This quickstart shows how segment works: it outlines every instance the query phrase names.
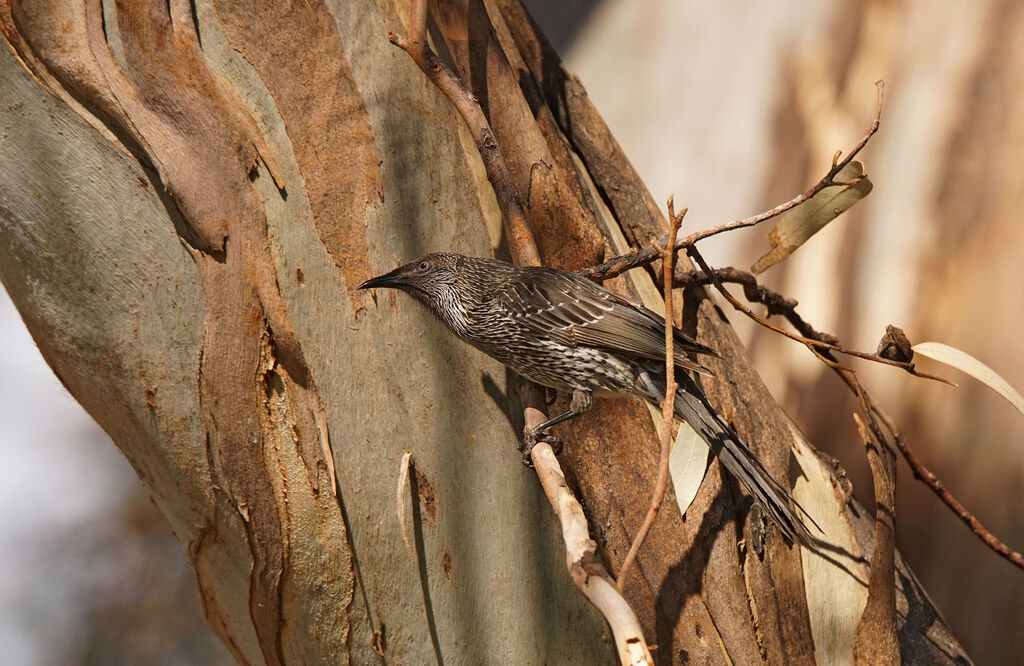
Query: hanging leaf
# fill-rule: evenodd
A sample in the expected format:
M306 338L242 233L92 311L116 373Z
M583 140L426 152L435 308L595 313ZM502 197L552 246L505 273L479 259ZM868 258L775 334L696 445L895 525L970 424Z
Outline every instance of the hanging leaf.
M870 193L873 186L865 174L863 166L859 161L852 161L835 176L834 181L847 184L827 186L801 204L782 215L779 221L769 232L766 237L772 249L756 261L750 271L756 275L761 273L788 256L826 225Z
M1004 379L989 367L960 349L938 342L923 342L913 346L913 350L918 354L928 357L962 371L988 386L1008 401L1020 412L1024 415L1024 397Z

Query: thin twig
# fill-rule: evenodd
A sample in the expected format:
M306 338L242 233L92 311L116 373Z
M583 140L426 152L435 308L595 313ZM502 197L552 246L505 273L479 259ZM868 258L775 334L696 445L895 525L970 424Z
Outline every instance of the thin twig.
M859 154L879 128L884 95L884 86L881 80L876 81L877 97L876 111L870 128L843 160L838 159L841 152L837 152L833 157L832 166L822 179L805 192L771 209L753 216L733 221L705 230L693 233L681 239L677 238L675 246L679 250L688 248L697 242L718 234L742 228L751 227L778 216L806 201L826 187L842 184L835 181L835 176ZM599 281L609 279L631 269L647 265L659 258L659 252L651 247L646 247L631 253L615 257L601 264L580 270L581 275ZM657 240L657 247L664 247L670 237L666 234Z
M853 371L838 364L830 351L846 353L834 335L817 331L799 315L796 309L796 302L757 284L756 279L751 275L735 269L710 269L701 257L695 259L702 271L691 271L677 275L675 281L676 286L730 282L741 284L749 301L765 304L770 314L782 314L803 336L799 341L805 344L809 341L826 342L831 344L821 346L820 352L808 343L808 348L821 360L834 370L855 395L874 435L881 442L892 441L912 470L916 479L924 482L948 508L984 543L996 553L1018 567L1024 570L1024 555L1010 548L990 531L946 489L942 482L922 462L906 442L894 421L862 386ZM763 320L747 308L740 306L739 310L759 323ZM944 379L908 370L913 374L950 383ZM889 434L886 438L878 426L878 421L882 422ZM768 328L793 337L769 323ZM726 298L736 306L730 293ZM889 359L878 359L883 363Z
M677 386L675 378L674 359L673 285L675 248L670 244L661 250L663 260L664 276L665 342L666 389L662 407L663 425L661 435L658 475L648 510L624 560L618 576L617 585L620 591L624 589L627 574L659 512L666 492L669 475L669 460L674 412L674 402ZM669 238L674 238L688 209L684 208L676 216L673 200L670 196L667 204L669 216L671 221Z
M867 396L867 401L873 413L877 415L891 435L893 442L912 470L916 479L921 481L934 492L939 499L984 543L993 551L1019 568L1024 569L1024 555L1013 550L993 534L962 504L949 492L935 474L927 468L908 445L892 419L871 396Z
M1018 552L1012 550L992 533L948 491L934 473L927 469L906 442L892 418L860 383L855 373L848 370L837 370L833 368L848 387L854 392L862 411L868 417L868 424L876 439L882 443L891 440L911 468L916 479L925 483L953 513L959 517L980 540L996 553L1020 568L1024 570L1024 557ZM885 425L889 438L883 433L881 425Z
M714 285L734 307L767 328L805 345L828 365L834 366L834 359L825 359L816 350L825 349L842 354L900 368L915 376L955 386L954 382L943 377L918 371L913 362L892 360L876 354L849 349L839 343L835 337L820 333L806 325L795 311L796 302L759 285L752 274L733 268L710 269L703 264L700 271L688 271L675 277L674 286L683 287L696 284L705 285ZM768 315L781 314L796 325L794 317L803 325L797 327L799 334L795 334L774 325L765 318L758 315L730 295L720 284L725 282L741 284L744 288L744 294L748 301L763 303L768 309ZM804 326L809 329L810 335L803 332Z
M565 482L564 474L548 442L538 441L530 453L535 472L561 524L567 555L567 567L577 587L602 613L612 630L620 660L624 664L653 665L653 660L635 613L617 589L612 578L596 554L596 543L589 537L589 526L584 512ZM510 252L516 264L540 266L540 256L516 186L480 104L455 74L441 62L426 43L427 0L411 0L410 33L408 40L392 32L387 36L391 42L406 51L414 62L447 97L465 121L473 137L501 209ZM531 428L547 420L546 390L527 381L520 389L526 427Z

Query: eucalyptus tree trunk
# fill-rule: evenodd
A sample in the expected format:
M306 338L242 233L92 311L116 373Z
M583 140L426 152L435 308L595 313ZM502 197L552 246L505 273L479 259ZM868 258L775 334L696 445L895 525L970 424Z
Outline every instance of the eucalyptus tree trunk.
M522 422L503 367L455 340L407 298L357 291L360 281L433 249L503 256L500 214L470 135L444 97L387 38L388 30L407 31L407 6L386 2L3 2L0 21L7 43L0 62L0 275L45 358L68 390L110 435L144 481L195 568L208 623L242 663L429 663L604 663L615 659L605 621L572 586L555 521L533 475L519 464L515 447ZM625 589L660 663L849 662L866 602L872 524L837 488L832 472L795 433L755 373L722 314L702 292L688 293L683 322L723 354L708 394L779 478L794 477L797 495L839 547L831 562L791 547L748 515L749 502L713 464L685 520L670 497ZM572 270L623 252L665 231L661 214L575 79L568 75L515 0L432 5L431 33L437 49L480 99L517 180L545 262ZM657 435L648 409L633 401L609 401L567 426L564 460L585 507L603 558L616 571L642 518L656 473ZM905 658L950 661L962 653L908 570L896 571L899 647ZM407 449L415 458L408 552L395 510L399 460ZM648 274L638 271L610 285L654 306L659 296Z

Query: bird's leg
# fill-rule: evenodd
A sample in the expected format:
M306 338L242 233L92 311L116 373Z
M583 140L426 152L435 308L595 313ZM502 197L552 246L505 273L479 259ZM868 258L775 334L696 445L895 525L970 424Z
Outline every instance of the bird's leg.
M591 408L593 401L591 392L577 389L573 391L572 398L570 402L569 410L550 419L532 428L524 428L524 436L521 451L523 455L523 464L532 468L531 452L538 441L545 441L550 445L556 455L560 454L563 447L562 441L558 438L545 432L554 426L569 420L587 411Z

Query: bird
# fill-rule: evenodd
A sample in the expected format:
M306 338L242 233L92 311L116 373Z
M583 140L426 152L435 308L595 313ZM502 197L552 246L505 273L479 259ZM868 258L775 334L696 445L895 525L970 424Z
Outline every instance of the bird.
M499 260L437 251L361 283L359 289L389 288L404 291L422 304L454 334L528 380L571 396L568 410L524 432L524 462L529 462L529 451L539 438L561 443L548 430L591 409L594 398L629 395L658 406L666 395L665 318L577 274L548 267L515 265ZM800 517L807 514L709 402L694 375L714 375L693 355L719 355L674 326L674 359L678 386L673 403L674 417L692 427L706 442L722 464L758 502L788 541L812 547L814 539Z

